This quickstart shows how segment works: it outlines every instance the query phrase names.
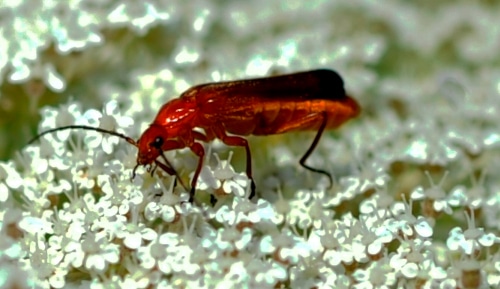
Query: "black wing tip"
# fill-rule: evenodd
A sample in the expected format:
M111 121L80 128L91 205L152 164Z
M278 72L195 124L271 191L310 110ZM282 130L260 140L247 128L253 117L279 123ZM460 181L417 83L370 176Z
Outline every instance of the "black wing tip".
M330 96L327 98L339 99L343 99L347 98L346 92L344 86L344 82L340 74L333 70L324 68L326 69L318 69L313 71L317 78L318 78L320 90L324 91L325 95Z

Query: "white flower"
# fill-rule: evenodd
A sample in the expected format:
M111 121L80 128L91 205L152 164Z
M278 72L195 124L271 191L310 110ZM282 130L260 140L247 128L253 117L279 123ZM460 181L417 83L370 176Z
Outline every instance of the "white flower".
M209 187L215 190L221 188L222 190L217 192L221 192L225 194L232 194L241 197L245 197L249 183L248 177L241 173L236 173L230 164L233 153L230 152L227 160L221 161L217 154L214 155L218 163L216 168L212 169L208 166L203 166L197 185L197 188L201 190L207 190Z
M123 127L128 127L134 124L133 119L127 116L122 116L118 109L118 103L112 100L106 103L103 113L92 109L84 113L83 117L86 118L90 126L98 127L109 131L118 132L118 128ZM115 137L109 136L99 132L89 132L87 137L86 142L89 147L94 149L100 147L105 153L110 154L113 152L114 147L119 141L123 141L122 139Z
M388 289L393 287L396 283L396 275L393 269L389 264L387 258L383 258L373 262L372 261L366 269L357 269L353 274L354 279L357 281L353 288L360 289L370 289L375 288Z
M285 231L272 233L263 237L260 241L259 248L260 254L267 255L272 255L280 262L288 262L292 264L296 264L301 257L307 257L311 253L312 249L309 244L302 239L293 234L287 230L283 230Z
M139 218L137 210L137 206L133 208L135 209L131 211L131 220L127 223L120 223L121 226L117 228L116 233L117 238L123 239L124 245L130 249L134 250L138 248L142 245L143 240L147 241L151 241L157 237L157 232L152 229L148 227L143 223L139 222Z
M99 234L87 233L79 244L73 244L73 251L69 252L65 257L67 261L71 262L71 264L77 268L83 264L87 270L91 270L95 269L99 272L105 271L109 264L115 264L119 261L120 255L120 250L119 245L110 242L106 239L105 234Z
M33 251L30 255L30 257L28 261L31 268L37 268L31 272L35 275L35 282L44 287L63 288L66 283L66 279L65 278L68 272L69 268L60 263L61 259L59 255L60 254L54 255L54 251L47 250L46 245L39 240L33 240L36 244Z
M407 204L406 200L404 203L398 203L394 205L392 212L394 219L390 219L386 220L387 227L395 234L403 234L409 237L414 237L415 234L423 238L430 238L433 234L433 229L428 220L422 216L415 217L412 212L413 206L413 202L411 199Z
M157 266L159 270L165 274L170 274L173 272L173 268L177 264L174 262L176 253L178 249L177 247L179 244L179 235L172 233L165 233L160 235L146 246L141 247L137 249L137 256L140 262L141 266L147 269L151 269L156 266Z
M448 174L448 170L438 184L434 184L434 183L428 171L425 171L426 175L431 183L431 187L427 189L423 189L422 187L417 187L411 194L411 200L423 200L424 214L432 216L441 212L445 212L446 214L451 215L453 211L451 207L455 202L454 198L452 198L446 193L442 187L444 180Z
M256 288L269 288L281 281L285 280L288 276L288 274L285 266L275 262L262 261L258 259L253 259L250 263L246 265L247 274L253 277L251 281L251 287Z
M146 206L144 213L145 218L149 221L153 221L158 218L160 218L167 223L174 222L179 215L182 211L181 206L182 199L178 195L173 193L175 182L171 182L171 186L167 190L160 179L161 178L156 178L158 182L155 185L153 189L149 190L149 199L151 200ZM161 196L159 199L154 195L157 191L158 186L161 190Z
M21 177L18 172L14 168L14 166L12 162L5 163L0 161L0 202L4 202L8 199L9 195L9 189L19 189L22 185L22 181Z
M167 12L157 9L154 4L146 2L142 3L130 2L124 3L117 3L113 10L109 14L106 20L115 25L120 24L128 27L132 29L136 32L141 35L145 34L153 24L164 22L172 16Z
M244 197L234 197L230 205L222 205L215 213L215 218L218 222L232 226L237 226L238 224L242 224L246 226L251 226L251 224L263 224L268 222L273 223L276 216L276 212L272 208L270 203L262 199L259 199L256 204Z
M412 240L403 240L401 245L396 253L391 254L390 260L390 264L393 269L400 274L406 278L414 278L418 275L422 265L425 260L429 258L431 254L429 248L431 243L428 241L424 241L417 239Z
M500 243L500 238L496 236L492 233L485 233L483 228L476 228L474 214L470 217L466 213L469 228L463 232L462 228L458 227L453 228L450 232L446 243L449 249L454 251L460 249L468 255L476 254L476 251L480 250L483 247L490 247L496 243Z

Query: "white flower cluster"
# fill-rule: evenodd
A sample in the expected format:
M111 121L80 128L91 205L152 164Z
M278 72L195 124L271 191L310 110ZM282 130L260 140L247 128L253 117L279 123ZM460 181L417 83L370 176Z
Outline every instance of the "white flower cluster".
M348 92L361 103L362 114L334 134L326 133L307 164L332 172L335 183L326 187L322 175L306 171L295 164L311 143L313 135L304 134L250 141L257 196L249 201L250 181L243 170L247 161L239 148L228 148L217 141L207 144L193 204L189 202L189 185L199 160L188 149L166 152L166 157L179 176L169 176L159 168L135 168L137 149L120 138L88 130L63 130L44 136L9 160L0 162L0 288L443 288L498 288L500 284L500 129L500 67L498 61L500 5L493 1L421 3L402 1L215 1L39 1L22 0L0 3L0 85L21 86L28 95L35 79L54 94L77 97L60 106L42 108L39 131L70 125L85 125L138 137L164 103L193 84L322 67L335 69L342 73ZM103 110L83 109L90 104L79 96L101 101ZM0 101L7 99L10 89L1 89Z

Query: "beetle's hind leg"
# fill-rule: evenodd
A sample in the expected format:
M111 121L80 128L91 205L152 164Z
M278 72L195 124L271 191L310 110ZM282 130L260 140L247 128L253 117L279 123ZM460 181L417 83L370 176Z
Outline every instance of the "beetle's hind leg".
M305 153L301 158L299 162L302 167L313 172L322 174L329 178L329 187L333 186L333 179L330 173L324 170L311 167L305 163L307 159L312 153L316 147L321 137L323 132L326 128L327 122L328 120L327 115L324 111L323 113L316 113L295 121L291 121L286 124L282 126L278 129L274 130L273 129L274 133L282 133L290 131L299 130L304 130L306 127L309 131L318 124L321 120L321 123L319 127L316 135L312 143L308 149Z
M305 163L307 159L312 153L316 147L321 137L323 132L326 128L327 120L326 114L323 114L323 117L322 122L314 139L312 143L308 149L305 153L301 158L299 162L301 166L313 172L322 174L328 177L329 181L329 186L330 188L333 184L333 179L331 175L331 174L324 170L311 167Z
M251 190L250 194L248 198L251 199L255 196L255 190L256 186L252 174L252 170L251 153L248 142L245 138L237 136L228 136L225 132L223 128L215 127L215 125L212 129L217 137L225 144L229 146L239 146L245 148L247 163L246 161L246 173L251 182Z

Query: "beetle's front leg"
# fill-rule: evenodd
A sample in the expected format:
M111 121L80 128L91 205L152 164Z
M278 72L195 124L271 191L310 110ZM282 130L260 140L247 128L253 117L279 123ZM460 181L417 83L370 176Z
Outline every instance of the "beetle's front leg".
M205 156L205 151L203 147L200 143L194 142L189 146L189 147L194 154L196 154L199 158L198 164L191 182L191 188L190 193L189 202L193 202L197 182L202 168L204 156Z

